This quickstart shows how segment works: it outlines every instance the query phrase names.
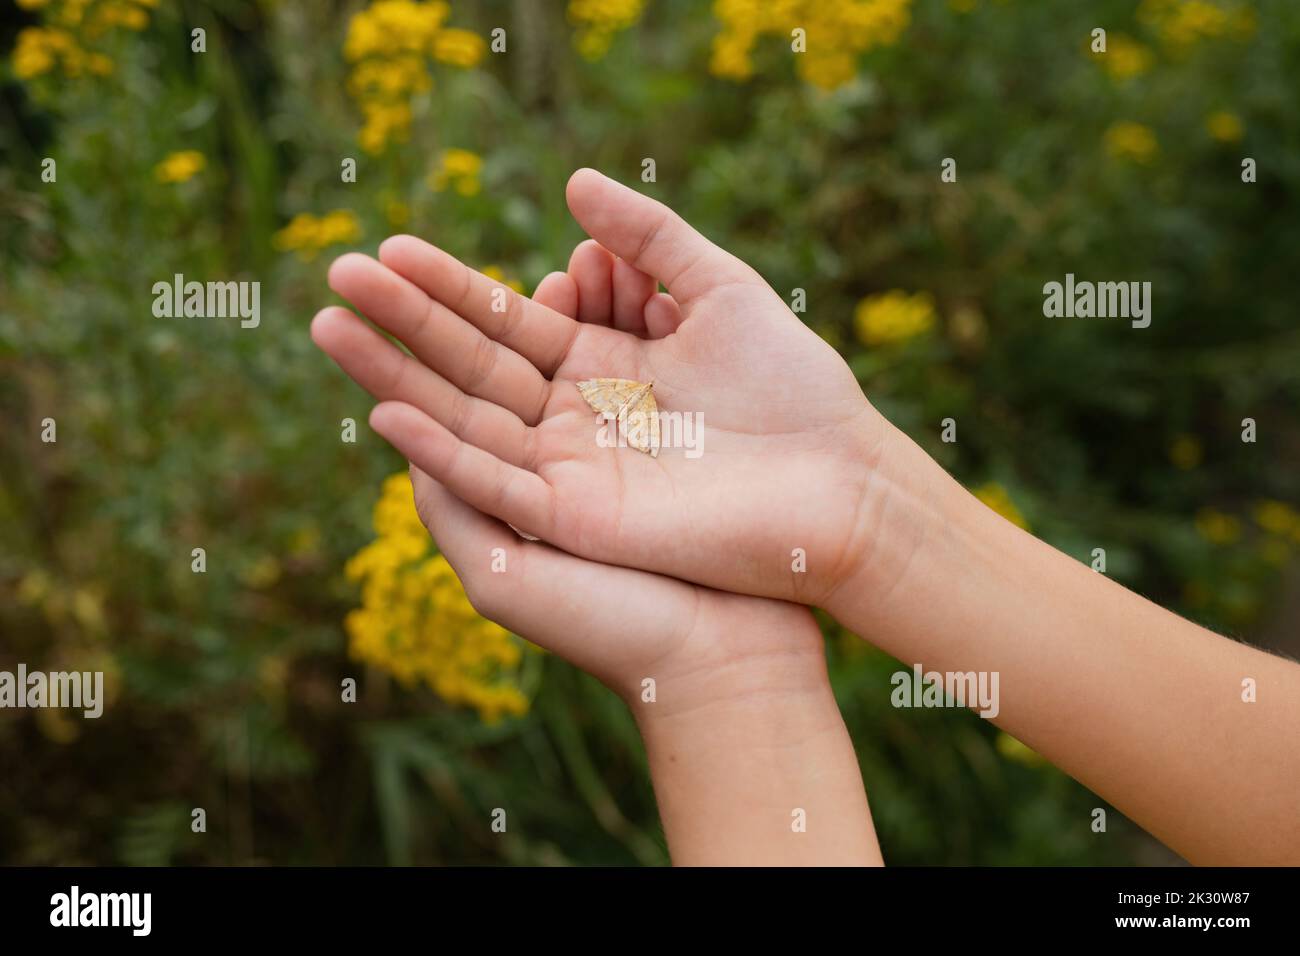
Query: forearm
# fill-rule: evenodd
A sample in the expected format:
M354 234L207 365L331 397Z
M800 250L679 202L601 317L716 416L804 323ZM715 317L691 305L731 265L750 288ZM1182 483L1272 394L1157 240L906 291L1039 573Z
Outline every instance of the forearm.
M1300 861L1300 666L1210 633L1149 602L1004 521L940 472L905 508L920 516L909 529L918 547L884 592L851 582L837 592L832 610L843 622L907 664L921 663L926 670L999 672L999 726L1051 760L1194 863L1276 863ZM1255 680L1256 702L1243 702L1243 680Z
M814 635L787 635L789 648L723 671L702 671L659 682L657 701L632 703L644 739L661 816L672 859L676 865L881 865L881 858L854 749L829 686L820 635L810 617L806 622Z

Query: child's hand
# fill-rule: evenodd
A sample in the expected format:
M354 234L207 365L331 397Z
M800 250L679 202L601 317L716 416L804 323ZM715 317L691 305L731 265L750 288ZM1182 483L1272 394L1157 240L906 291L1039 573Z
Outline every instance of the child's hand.
M852 574L887 589L906 566L919 535L913 503L927 496L925 468L939 469L873 411L839 354L801 323L754 271L698 234L667 208L588 169L571 179L567 195L576 219L621 262L612 262L609 292L597 283L577 304L579 316L605 311L612 327L577 321L513 293L418 238L396 237L381 245L379 262L354 254L341 257L330 270L331 287L411 348L415 361L341 309L326 309L314 326L315 340L380 401L371 424L410 459L468 503L578 556L652 570L726 589L821 603ZM600 376L653 381L660 410L703 415L703 456L695 461L671 447L654 458L631 449L597 446L597 418L576 390L576 381ZM672 297L655 295L655 283L637 269L664 280ZM806 574L793 571L796 548L806 555ZM640 338L673 327L664 338Z
M503 524L472 509L413 464L411 471L417 510L480 613L596 675L624 697L635 712L642 712L642 681L651 678L666 691L659 712L718 703L731 695L813 689L826 681L821 633L807 608L785 602L719 592L655 574L580 559L544 544L525 541ZM549 274L533 294L536 303L594 324L628 323L659 337L669 333L671 316L647 308L617 312L612 304L628 291L654 282L626 264L616 267L610 254L590 240L575 249L568 271ZM346 348L349 336L369 331L348 315L323 318L324 336ZM492 572L494 550L504 554L505 571Z

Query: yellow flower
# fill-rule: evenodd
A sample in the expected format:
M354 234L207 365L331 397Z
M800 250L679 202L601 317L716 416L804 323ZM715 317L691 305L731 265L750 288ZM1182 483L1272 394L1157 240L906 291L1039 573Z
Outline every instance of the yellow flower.
M401 53L418 53L430 50L436 35L451 10L444 2L420 2L416 0L376 0L365 9L354 15L350 20L344 46L344 55L347 60L355 62L371 56L390 56Z
M526 713L529 702L517 684L523 646L511 633L476 614L448 561L434 550L414 506L411 483L407 471L386 478L374 512L375 539L347 561L346 577L361 584L361 606L348 614L345 620L351 657L391 674L406 688L423 684L451 704L473 707L485 722Z
M858 55L871 49L896 43L910 22L911 0L841 0L835 3L815 0L715 0L714 9L723 29L714 39L710 71L723 79L742 80L752 75L751 52L761 36L777 38L791 50L794 30L802 30L806 48L795 54L796 69L802 79L822 89L835 89L854 79Z
M350 18L343 55L352 66L346 86L364 115L359 140L366 152L379 154L392 144L407 141L412 121L411 97L431 89L430 59L464 68L475 66L487 52L484 39L466 30L443 27L451 9L446 3L415 0L377 0Z
M1199 535L1212 544L1223 545L1232 543L1239 539L1241 531L1240 522L1234 517L1222 513L1212 508L1202 508L1195 517L1195 527Z
M1261 529L1272 535L1291 537L1300 544L1300 511L1285 503L1274 500L1262 500L1254 508L1254 519Z
M991 482L976 488L972 492L981 502L1013 524L1025 530L1029 530L1029 524L1023 515L1013 502L1005 488L999 484Z
M1114 34L1108 38L1106 53L1095 55L1105 70L1116 80L1126 80L1147 72L1153 59L1151 52L1148 48L1123 34Z
M723 32L713 39L710 71L718 77L738 81L746 80L752 75L753 69L749 53L754 38L748 34L730 33Z
M1105 148L1110 155L1118 159L1125 159L1144 164L1148 163L1155 159L1159 151L1158 143L1152 130L1144 125L1128 121L1115 123L1107 129L1104 135Z
M1172 463L1181 470L1190 470L1199 465L1203 457L1203 451L1201 443L1195 437L1188 435L1180 435L1175 438L1169 449L1169 456Z
M27 573L19 582L17 590L17 597L20 603L27 605L40 605L50 593L53 585L51 579L44 571L35 570Z
M847 52L839 52L806 59L800 62L800 73L805 81L823 90L834 90L850 82L856 74L856 62L854 56Z
M467 68L477 65L486 54L486 43L483 38L469 31L458 29L447 29L440 32L435 36L433 46L433 55L436 60L460 67Z
M171 153L154 168L154 176L160 183L180 183L188 181L199 172L205 168L206 162L204 155L198 151L187 150Z
M340 209L333 211L320 218L308 213L302 213L294 217L289 224L275 234L273 238L273 246L282 251L296 251L301 259L308 262L321 250L331 245L355 242L361 235L360 225L352 211Z
M899 289L863 298L855 308L855 325L860 341L871 346L902 342L927 332L935 324L936 314L933 299L928 293L909 294Z
M21 30L18 35L12 57L13 70L16 77L25 80L50 72L57 62L57 57L52 45L48 42L47 31L38 27L29 27Z
M479 174L482 164L482 158L477 154L465 149L456 148L444 150L441 154L438 167L433 171L428 180L430 188L439 192L444 191L451 185L460 195L469 196L477 195L480 190Z
M1218 141L1230 144L1238 142L1244 137L1244 128L1242 122L1235 114L1225 111L1217 111L1206 117L1206 127L1211 136Z
M30 81L42 76L59 74L69 79L109 76L113 71L113 62L102 47L111 41L115 30L141 31L149 25L148 9L156 6L157 0L69 0L17 0L19 8L39 12L43 24L22 29L18 35L12 55L12 65L15 76L22 80Z
M73 590L71 606L73 616L85 631L92 634L99 634L104 632L106 625L103 603L103 592L97 587L80 587Z
M1242 41L1252 35L1255 29L1254 13L1246 3L1234 0L1143 0L1137 11L1138 19L1155 30L1166 45L1177 52L1184 52L1203 40L1221 37Z
M377 154L393 142L404 142L408 135L412 116L410 106L403 102L389 104L379 103L367 103L362 106L365 119L359 138L362 146L368 152Z
M91 36L96 36L115 27L121 27L138 32L148 26L148 15L145 11L122 0L108 0L97 6L86 22L86 30Z
M567 11L568 20L576 27L575 44L581 56L589 60L601 59L608 51L615 34L627 29L640 19L646 0L570 0Z

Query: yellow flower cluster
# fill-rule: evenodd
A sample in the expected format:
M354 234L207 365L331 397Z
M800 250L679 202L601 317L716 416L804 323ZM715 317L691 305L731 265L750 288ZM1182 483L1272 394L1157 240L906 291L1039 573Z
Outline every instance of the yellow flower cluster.
M1241 524L1237 518L1212 508L1202 508L1197 514L1194 522L1196 530L1202 538L1211 543L1221 545L1231 544L1239 539L1241 534Z
M70 582L56 580L42 570L32 570L20 579L17 590L17 599L20 604L39 608L50 623L58 626L72 620L89 636L103 635L107 628L105 605L106 591L101 585L75 586Z
M1028 531L1029 525L1024 516L1014 503L1006 489L999 484L990 482L971 491L981 502L1013 524Z
M1217 111L1206 117L1206 129L1213 138L1220 142L1231 144L1239 142L1244 137L1244 128L1242 122L1235 114L1225 111Z
M1220 0L1143 0L1137 12L1137 17L1157 32L1166 45L1177 51L1185 51L1202 40L1223 37L1236 40L1244 40L1253 34L1256 26L1255 15L1248 5L1238 0L1227 2Z
M1300 545L1300 510L1281 501L1265 499L1257 502L1252 513L1255 523L1265 536L1259 546L1259 552L1267 562L1277 565L1284 565L1291 559L1293 548ZM1221 546L1231 545L1240 540L1243 534L1242 522L1236 517L1208 507L1199 510L1194 519L1194 527L1198 534L1209 543ZM1196 595L1201 604L1208 600L1208 595ZM1195 581L1189 587L1197 586Z
M1152 52L1148 47L1123 34L1113 34L1108 38L1106 53L1093 54L1095 58L1111 77L1117 80L1126 80L1147 73L1153 60Z
M1149 163L1155 159L1159 151L1159 145L1154 133L1150 128L1135 122L1123 121L1112 124L1104 133L1104 142L1107 152L1113 157L1143 164Z
M373 516L376 539L348 560L346 576L362 585L362 607L349 613L345 621L351 657L393 674L407 688L422 682L451 704L473 706L484 721L492 722L504 715L523 715L529 703L515 681L523 647L508 631L476 614L447 559L432 550L430 537L417 516L409 474L401 472L386 479Z
M481 187L479 175L483 160L478 154L464 149L454 148L443 150L438 165L431 173L428 181L431 189L438 192L445 191L449 186L462 196L478 195Z
M1254 512L1255 523L1266 533L1282 538L1288 538L1296 544L1300 546L1300 511L1286 503L1274 500L1263 500L1258 503Z
M113 31L119 28L135 31L143 30L149 23L148 9L156 7L159 0L15 0L22 9L42 12L43 25L21 29L17 37L12 59L14 73L19 79L30 80L43 75L58 73L72 79L90 76L107 76L113 71L113 60L96 47Z
M172 152L154 168L154 176L161 183L181 183L187 181L205 168L206 162L204 155L200 152L192 150Z
M855 325L858 337L864 344L872 346L896 343L910 339L929 331L935 323L936 313L933 298L927 293L909 294L901 290L892 290L888 292L866 297L859 302L855 310Z
M359 142L370 153L381 153L390 143L406 141L412 121L411 98L432 88L429 59L465 69L477 65L486 53L486 42L475 33L443 26L451 11L448 4L439 0L376 0L350 19L343 52L351 67L347 88L362 110L364 121Z
M640 19L646 0L570 0L567 13L569 21L576 27L575 45L581 55L588 60L598 60L607 53L615 34L627 29Z
M834 89L847 83L855 77L857 55L872 48L896 43L910 22L912 0L841 0L833 3L822 0L715 0L714 11L723 28L714 39L710 69L717 76L737 80L749 79L753 71L751 53L758 38L764 34L780 37L786 44L793 44L795 29L803 29L806 50L795 55L799 75L806 81L822 89Z
M469 31L455 28L447 28L437 33L434 38L432 55L437 61L465 69L471 68L481 62L486 52L486 44L482 37Z
M320 217L307 213L298 214L288 224L273 236L273 246L280 251L296 251L301 259L309 262L321 250L331 245L355 242L361 236L361 229L355 215L349 210L339 209Z

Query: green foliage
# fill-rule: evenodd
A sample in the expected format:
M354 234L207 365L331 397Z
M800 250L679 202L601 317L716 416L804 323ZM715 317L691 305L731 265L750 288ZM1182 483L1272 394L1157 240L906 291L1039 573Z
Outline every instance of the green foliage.
M558 5L502 5L453 0L457 26L510 29L510 55L439 77L415 102L411 141L374 157L362 152L341 44L356 3L190 2L160 6L147 29L115 40L113 75L93 82L6 83L0 93L0 215L5 219L0 317L0 666L104 660L116 695L104 718L66 728L28 717L0 719L0 859L12 863L666 863L643 753L629 714L610 692L553 657L534 658L530 716L490 726L348 662L341 620L356 599L341 566L369 536L370 505L398 457L363 426L370 402L310 345L306 322L323 303L330 252L307 261L274 249L272 237L296 214L352 210L368 252L399 223L478 266L497 264L530 288L583 238L563 207L563 182L581 164L633 183L653 156L658 182L639 185L760 270L781 294L806 289L809 324L843 351L879 408L965 482L1003 486L1036 533L1084 562L1102 545L1113 577L1215 627L1247 631L1264 621L1295 543L1254 526L1259 500L1300 498L1300 339L1293 323L1300 173L1300 9L1285 0L1258 3L1254 34L1171 51L1127 3L984 2L965 14L942 0L918 1L901 42L862 55L856 80L829 93L799 82L777 43L762 47L753 79L741 85L709 75L709 42L719 27L695 2L655 2L602 60L580 58ZM888 705L892 662L826 621L832 679L857 746L887 861L899 863L1129 863L1150 858L1146 840L1114 815L1106 837L1088 831L1094 797L1054 769L1002 757L994 729L969 713L898 711ZM1072 272L1090 279L1151 279L1154 323L1043 318L1041 286ZM220 319L155 319L151 286L174 276L261 281L261 327ZM939 324L911 341L868 349L854 335L853 311L862 297L894 289L932 294ZM1087 53L1088 31L1100 21L1153 50L1149 70L1121 82ZM483 155L479 193L432 192L426 179L447 147ZM1144 165L1107 154L1106 130L1124 120L1152 129L1160 154ZM186 183L158 183L154 167L181 149L202 152L207 166ZM1240 519L1241 533L1212 541L1194 520L1207 507ZM1245 139L1222 143L1205 131L1214 110L1239 116ZM31 14L7 10L0 35L4 49ZM509 811L509 833L498 840L486 826L494 807ZM340 704L339 680L356 674L360 702ZM1200 460L1178 468L1169 449L1181 440ZM188 52L192 27L208 29L208 53ZM338 440L343 418L362 422L355 446ZM1259 182L1241 183L1240 157L1257 158ZM208 833L190 833L190 808L207 808ZM956 445L938 440L942 417L960 423ZM1259 443L1240 443L1242 418L1258 421ZM57 184L39 181L43 157L58 159ZM940 161L957 157L958 182L940 182ZM58 421L57 444L39 441L44 418ZM340 181L343 158L357 158L358 182ZM193 547L206 549L207 573L191 573Z

